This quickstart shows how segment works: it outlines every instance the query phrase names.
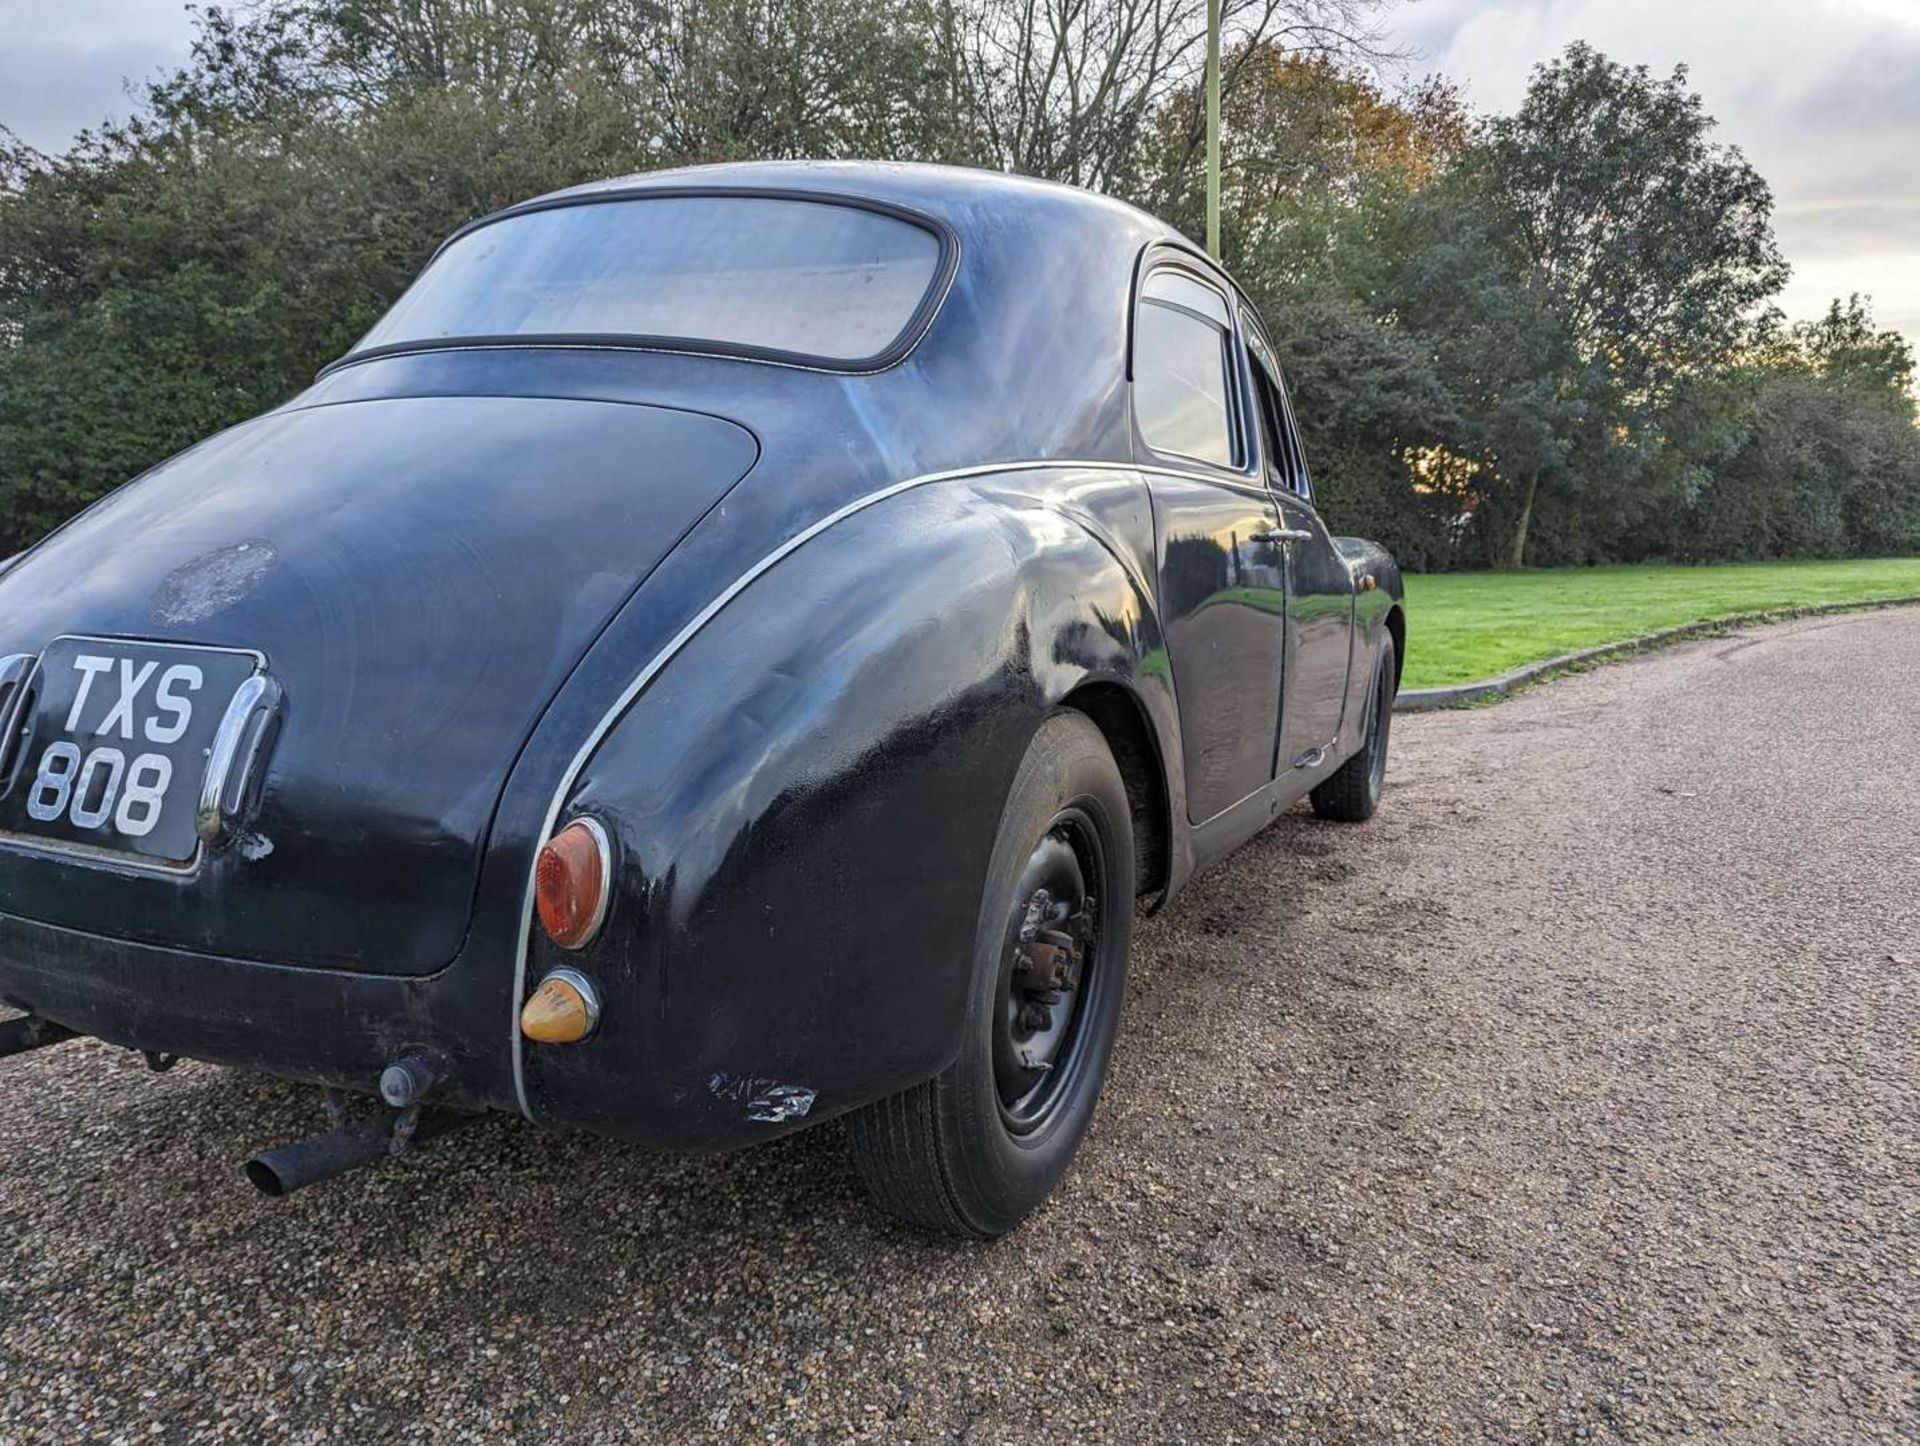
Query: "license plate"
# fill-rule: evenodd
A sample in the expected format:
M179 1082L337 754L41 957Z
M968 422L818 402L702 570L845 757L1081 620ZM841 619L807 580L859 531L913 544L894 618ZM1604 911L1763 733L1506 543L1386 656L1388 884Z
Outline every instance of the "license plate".
M46 647L31 678L22 748L0 807L0 831L42 844L98 850L180 868L194 863L199 850L196 814L216 732L238 688L263 665L255 652L82 637L62 637Z

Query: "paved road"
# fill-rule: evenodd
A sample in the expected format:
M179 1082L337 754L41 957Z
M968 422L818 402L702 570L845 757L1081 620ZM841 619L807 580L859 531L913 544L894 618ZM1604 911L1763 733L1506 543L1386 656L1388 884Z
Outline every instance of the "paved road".
M1573 678L1491 710L1401 719L1384 813L1360 830L1290 816L1144 929L1118 1066L1081 1164L1059 1200L1013 1239L983 1250L927 1241L865 1211L829 1129L736 1158L686 1161L493 1123L393 1168L274 1205L253 1198L234 1168L250 1148L318 1124L301 1092L192 1065L152 1078L131 1057L82 1043L0 1066L0 1439L452 1439L1192 1440L1726 1436L1811 1441L1920 1439L1920 610L1790 625Z

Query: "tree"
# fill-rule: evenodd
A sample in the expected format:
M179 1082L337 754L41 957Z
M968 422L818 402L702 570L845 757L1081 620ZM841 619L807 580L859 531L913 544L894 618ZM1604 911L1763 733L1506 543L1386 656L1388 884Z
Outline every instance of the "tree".
M1678 379L1725 362L1751 337L1756 309L1783 286L1787 272L1772 235L1770 189L1736 149L1712 141L1713 122L1680 66L1666 79L1612 62L1582 43L1537 70L1517 112L1489 120L1465 158L1492 206L1503 249L1541 297L1570 351L1542 381L1560 406L1580 401L1587 416L1606 416L1630 435L1656 425ZM1540 491L1566 479L1565 463L1538 453L1521 465L1526 481L1506 560L1521 566ZM1564 458L1574 456L1573 438L1562 432Z
M867 157L974 162L985 154L973 131L956 0L614 0L603 8L623 76L655 134L649 143L653 164L744 159Z
M1859 296L1834 302L1823 318L1786 327L1770 317L1765 335L1747 358L1696 388L1715 402L1725 422L1714 433L1721 444L1701 469L1701 479L1664 550L1693 559L1869 555L1920 551L1920 445L1912 387L1914 360L1910 345L1897 333L1875 330L1869 305Z
M1002 168L1064 181L1148 202L1147 140L1169 100L1183 92L1197 94L1205 59L1206 11L1204 0L956 0L963 34L958 50L977 129L991 160ZM1394 0L1221 0L1223 33L1234 42L1234 56L1223 67L1223 103L1231 105L1245 64L1266 46L1301 55L1380 56L1387 54L1376 18ZM1194 112L1182 123L1177 167L1193 165L1205 137Z
M203 11L190 64L150 88L132 121L84 136L59 157L0 141L0 556L168 453L288 397L355 341L456 225L518 199L585 180L670 164L751 157L866 155L995 164L1105 188L1200 232L1201 0L263 0L237 12ZM1227 0L1224 239L1230 265L1263 312L1286 366L1322 508L1333 527L1381 536L1413 567L1920 549L1920 474L1910 349L1855 297L1796 327L1763 306L1782 280L1764 183L1713 131L1682 70L1662 80L1577 46L1540 70L1515 114L1475 121L1441 80L1395 92L1371 68L1383 0Z
M1303 442L1314 484L1316 505L1339 531L1369 536L1390 548L1405 567L1424 569L1451 566L1455 560L1455 526L1467 497L1464 476L1446 465L1463 426L1447 390L1420 341L1382 323L1348 300L1296 296L1283 307L1270 302L1265 309L1285 322L1276 328L1275 343L1297 415L1311 421Z
M1223 89L1229 93L1222 138L1223 257L1231 269L1283 270L1296 279L1317 263L1335 240L1351 244L1357 237L1337 234L1344 222L1376 202L1375 190L1385 185L1403 194L1426 183L1456 154L1467 138L1469 119L1454 88L1434 78L1407 95L1390 95L1370 69L1322 53L1297 51L1269 38L1236 47L1223 61ZM1157 114L1148 140L1143 205L1197 237L1204 224L1204 176L1198 160L1205 97L1198 82L1181 89Z
M1792 326L1783 352L1774 363L1782 370L1802 370L1857 386L1867 393L1878 393L1890 405L1912 416L1915 358L1910 343L1897 331L1875 329L1870 302L1856 293L1843 302L1836 299L1822 318Z

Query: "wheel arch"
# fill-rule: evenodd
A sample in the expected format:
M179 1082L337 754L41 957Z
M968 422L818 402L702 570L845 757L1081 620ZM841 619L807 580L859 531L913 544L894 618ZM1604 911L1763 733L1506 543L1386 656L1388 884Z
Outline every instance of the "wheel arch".
M1171 878L1172 804L1168 790L1166 761L1144 707L1131 689L1110 680L1092 680L1075 687L1060 705L1086 715L1099 729L1114 756L1127 791L1134 830L1136 862L1136 893L1142 897L1165 892Z
M1394 644L1395 654L1395 692L1399 691L1406 658L1406 620L1404 608L1397 602L1388 611L1385 618L1385 627Z

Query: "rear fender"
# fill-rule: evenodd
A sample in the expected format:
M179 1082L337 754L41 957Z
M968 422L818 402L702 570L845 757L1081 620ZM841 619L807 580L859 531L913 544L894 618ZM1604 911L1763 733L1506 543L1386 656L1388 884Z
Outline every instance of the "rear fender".
M1373 685L1380 651L1391 633L1390 616L1399 612L1404 629L1404 584L1396 560L1383 545L1362 538L1335 537L1334 541L1353 573L1356 583L1355 620L1355 665L1350 668L1341 753L1353 753L1364 743L1366 728L1371 714L1367 692ZM1396 651L1396 685L1406 662L1403 648ZM1366 587L1367 578L1373 579L1373 587Z
M1163 758L1178 758L1177 714L1144 562L1153 552L1146 491L1130 473L1090 469L952 479L902 492L850 515L775 564L712 617L647 685L581 768L560 818L592 812L609 828L618 857L616 894L600 938L569 956L534 931L528 985L561 962L588 972L604 996L601 1028L580 1046L522 1048L528 1103L535 1117L680 1147L724 1147L764 1137L898 1091L938 1072L956 1055L988 857L1014 771L1048 711L1089 681L1116 684L1137 700Z

